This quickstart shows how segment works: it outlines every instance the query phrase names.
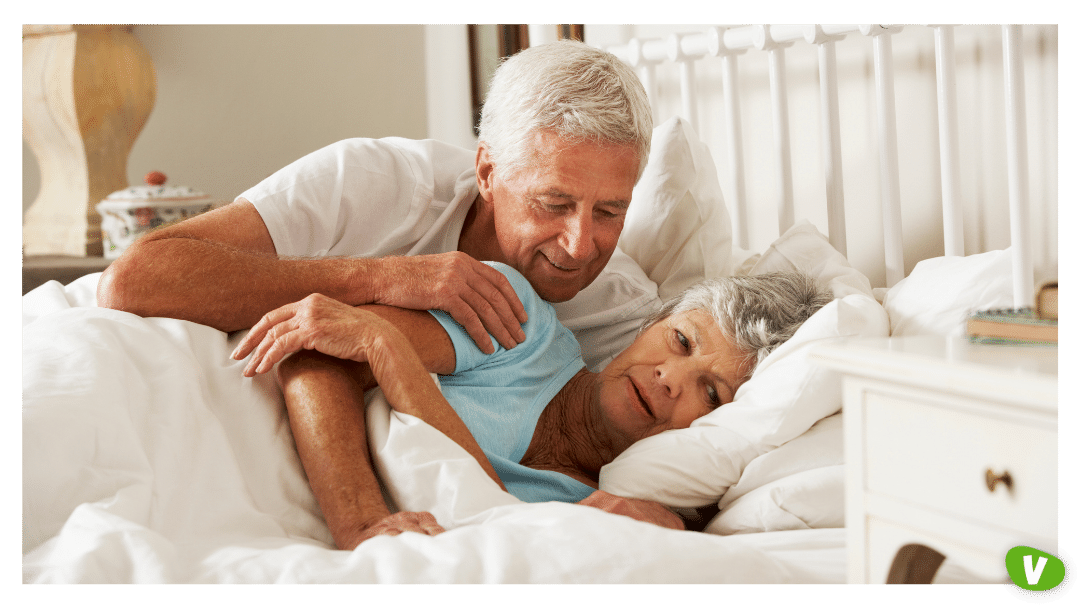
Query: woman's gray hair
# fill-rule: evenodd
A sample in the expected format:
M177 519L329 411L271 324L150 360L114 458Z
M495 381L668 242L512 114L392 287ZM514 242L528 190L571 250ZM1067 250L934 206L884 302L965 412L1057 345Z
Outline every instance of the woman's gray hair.
M639 155L639 179L648 160L653 124L650 105L644 89L633 69L612 54L573 40L563 40L526 49L501 63L493 76L482 111L478 140L485 144L493 163L511 175L530 167L533 162L531 140L537 131L550 131L567 140L600 144L633 145Z
M749 377L766 355L788 340L807 319L833 299L831 291L818 285L812 277L800 272L774 272L750 276L734 276L702 281L667 302L642 325L641 331L673 315L696 310L706 312L715 319L723 335L738 350L745 353L750 363Z

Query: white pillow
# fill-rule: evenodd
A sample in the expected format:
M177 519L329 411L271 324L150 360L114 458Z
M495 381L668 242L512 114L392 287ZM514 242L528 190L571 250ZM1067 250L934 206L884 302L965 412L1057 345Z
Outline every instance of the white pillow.
M798 270L818 278L822 282L828 283L836 298L841 298L853 293L862 293L873 297L872 289L868 278L850 264L811 223L803 219L782 235L761 255L748 273L752 275L775 271Z
M842 412L823 419L797 438L751 461L746 467L738 481L719 501L720 511L705 528L707 532L726 534L826 527L843 527L844 507L843 485L844 481L843 428Z
M735 501L763 486L805 471L844 464L843 441L843 413L839 412L819 421L803 434L775 449L756 458L747 465L740 478L721 499L718 505L722 511Z
M708 149L685 120L674 116L654 129L648 164L636 187L619 242L620 248L634 259L657 285L660 298L665 301L701 279L730 275L732 243L730 220L720 188L715 165Z
M765 485L735 501L717 516L705 527L704 531L722 535L804 529L844 527L844 507L843 503L844 465L836 465L803 471Z
M755 264L754 273L785 269L799 269L816 273L816 278L841 296L818 311L789 340L763 360L753 376L737 391L734 401L695 421L689 429L671 431L637 442L600 471L600 489L622 496L652 499L673 507L700 507L716 502L738 480L745 466L755 458L799 436L819 420L839 411L842 402L837 374L810 362L809 354L818 344L844 337L888 337L888 316L870 293L869 281L856 270L809 224L799 224L782 236Z
M929 334L961 336L965 333L964 322L969 313L977 309L1013 307L1012 266L1011 248L963 257L941 257L920 261L908 276L889 289L884 300L884 306L889 316L893 336Z

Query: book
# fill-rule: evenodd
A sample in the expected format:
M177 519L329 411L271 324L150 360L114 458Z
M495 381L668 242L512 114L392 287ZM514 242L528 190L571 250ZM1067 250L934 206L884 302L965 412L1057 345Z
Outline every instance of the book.
M991 309L974 312L967 318L967 335L971 341L983 343L1053 345L1057 345L1057 319L1041 318L1034 307Z
M1044 284L1040 288L1036 297L1036 313L1039 318L1057 320L1058 316L1058 285L1056 281L1052 281Z

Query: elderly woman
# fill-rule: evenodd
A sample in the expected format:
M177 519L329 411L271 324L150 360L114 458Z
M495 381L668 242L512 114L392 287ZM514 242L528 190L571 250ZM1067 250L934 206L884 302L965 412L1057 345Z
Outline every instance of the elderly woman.
M707 281L690 288L645 322L635 341L598 374L584 368L578 343L520 273L505 265L491 263L511 281L526 309L525 341L512 349L485 355L452 317L441 311L422 312L379 306L351 307L318 294L266 314L232 353L236 360L252 354L244 375L262 374L293 352L278 368L298 453L337 545L349 549L377 534L413 531L435 535L443 530L429 513L390 513L380 493L366 444L363 392L379 385L393 409L419 417L463 446L501 487L526 502L557 500L596 506L681 529L676 517L643 500L609 509L612 497L597 492L599 470L634 442L670 429L687 428L692 421L729 402L762 358L785 340L831 297L803 275L782 273ZM428 372L440 374L441 391Z

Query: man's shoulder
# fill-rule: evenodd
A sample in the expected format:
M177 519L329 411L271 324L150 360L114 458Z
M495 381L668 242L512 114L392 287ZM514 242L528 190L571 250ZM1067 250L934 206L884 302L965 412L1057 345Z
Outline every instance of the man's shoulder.
M351 138L338 141L324 148L353 157L363 157L371 155L403 155L422 162L440 165L449 164L456 166L471 166L475 159L475 150L471 150L436 140L426 139L412 139L400 137L386 137L384 138Z
M472 174L475 164L475 151L432 139L417 140L399 137L387 137L379 139L354 138L340 141L332 145L338 147L342 158L342 165L360 168L367 172L373 171L401 177L408 175L428 191L426 197L447 201L452 200L463 174Z
M592 283L571 300L553 305L560 321L572 332L580 344L584 360L590 371L598 371L632 343L643 321L658 310L662 304L655 284L632 258L617 248L605 269Z
M660 301L656 285L630 256L616 248L609 262L597 278L571 300L553 305L562 323L572 330L604 325L632 318L640 318L659 307Z

